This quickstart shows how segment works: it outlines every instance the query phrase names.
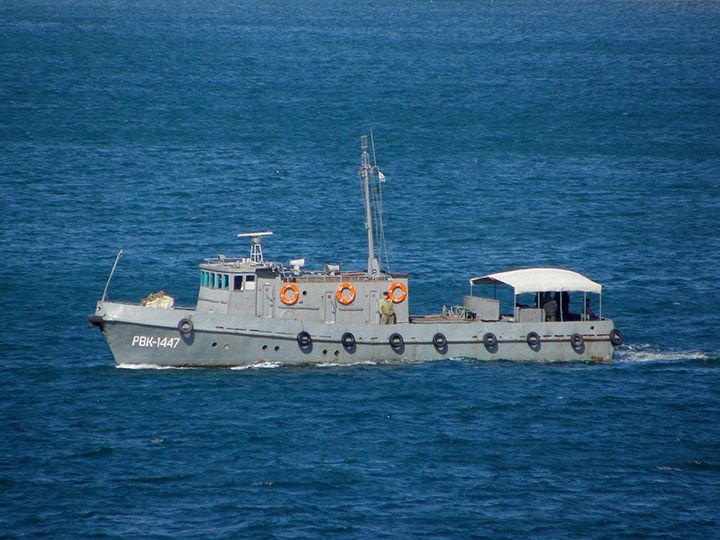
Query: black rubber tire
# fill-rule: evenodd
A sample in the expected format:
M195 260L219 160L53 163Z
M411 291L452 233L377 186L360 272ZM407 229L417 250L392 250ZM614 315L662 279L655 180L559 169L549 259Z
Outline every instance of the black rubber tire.
M610 339L611 344L616 347L622 344L623 340L622 334L618 329L614 328L610 333L609 337Z
M390 346L395 350L401 349L404 344L404 340L402 336L398 333L394 333L390 335L389 340Z
M576 333L572 335L570 339L572 347L577 350L577 349L581 349L584 343L584 339L583 336L578 333Z
M307 331L301 331L297 336L297 340L298 344L301 348L305 348L309 347L312 343L312 339L310 335Z
M534 348L539 346L541 342L540 336L535 332L529 332L526 337L527 342L530 347Z
M349 332L347 332L342 335L341 340L343 347L347 349L350 349L355 346L356 342L355 338L353 334Z
M483 336L482 340L486 348L490 349L496 347L497 345L497 337L492 333L488 332Z
M444 349L447 345L448 344L447 339L445 335L439 332L433 336L433 344L436 349L441 350L439 349Z
M180 333L185 334L185 335L189 334L194 330L194 326L191 320L187 318L182 318L179 322L177 327Z

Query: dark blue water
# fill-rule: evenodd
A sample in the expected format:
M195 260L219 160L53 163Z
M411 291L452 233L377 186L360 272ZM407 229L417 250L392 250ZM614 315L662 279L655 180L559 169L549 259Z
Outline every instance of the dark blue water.
M718 538L720 488L720 4L710 1L280 2L41 2L8 0L0 5L0 332L0 538L673 538ZM118 370L99 333L85 327L119 249L126 250L109 291L110 298L135 301L161 288L185 305L193 305L202 257L245 254L237 232L273 229L265 254L276 261L305 256L310 269L331 261L356 269L364 264L364 230L357 180L360 136L372 129L384 174L385 226L392 269L412 272L412 312L423 314L457 302L471 277L514 267L550 265L574 269L604 284L603 309L626 336L613 364L530 364L463 360L374 366L216 370Z

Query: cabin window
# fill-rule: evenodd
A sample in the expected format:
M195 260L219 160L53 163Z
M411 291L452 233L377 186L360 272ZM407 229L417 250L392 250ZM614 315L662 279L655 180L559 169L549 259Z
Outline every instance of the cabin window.
M234 290L243 290L243 275L239 275L234 277Z
M201 271L201 285L206 287L222 289L228 290L230 287L230 276L226 274L215 273L206 271ZM240 286L242 286L242 280L241 278ZM237 280L236 282L236 289L237 287Z
M256 276L254 275L249 275L245 276L245 286L246 290L255 290L256 288Z

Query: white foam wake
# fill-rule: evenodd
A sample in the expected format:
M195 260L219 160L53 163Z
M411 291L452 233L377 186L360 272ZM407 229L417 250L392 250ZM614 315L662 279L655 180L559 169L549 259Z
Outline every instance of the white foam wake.
M615 352L614 360L624 362L681 362L693 360L707 360L718 356L706 352L689 350L665 349L649 344L629 344L618 348Z
M228 369L235 370L261 369L274 369L282 367L285 365L283 362L263 362L265 363L254 364L242 366L233 366Z
M163 366L156 365L152 364L122 364L117 364L116 368L123 369L128 369L135 370L139 369L142 370L146 369L155 370L178 369L194 369L189 367Z

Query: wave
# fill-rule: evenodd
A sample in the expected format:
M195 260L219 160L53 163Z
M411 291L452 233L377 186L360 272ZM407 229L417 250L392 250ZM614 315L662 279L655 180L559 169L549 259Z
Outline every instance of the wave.
M77 452L67 456L67 459L99 458L103 458L112 454L116 451L112 448L104 446L99 446L86 451Z
M281 361L271 362L266 362L255 364L239 366L228 366L226 369L237 371L269 369L275 369L283 367L302 367L306 366L317 367L343 367L363 366L413 364L431 362L437 360L419 361L412 361L401 359L397 360L375 360L359 361L350 363L326 362L315 362L300 364L286 363ZM162 366L150 364L122 364L116 364L116 368L134 370L179 370L202 369L209 369L204 367L168 366Z
M635 363L663 363L699 361L706 362L720 361L720 354L705 352L697 350L683 350L663 348L652 344L625 344L616 349L612 362ZM345 368L363 366L395 366L431 363L440 361L471 362L506 362L515 363L511 360L501 359L487 361L464 357L450 357L445 359L423 360L410 360L402 358L391 360L360 360L351 363L325 362L313 362L301 365L279 361L239 366L233 366L226 368L235 371L274 369L289 367ZM162 366L147 364L118 364L116 368L136 370L172 370L205 369L200 367Z
M287 365L282 362L263 362L263 363L241 366L233 366L228 369L240 371L251 369L276 369Z
M311 362L299 364L280 362L269 362L251 365L231 367L232 370L265 369L274 369L282 367L304 367L327 368L344 368L362 366L404 365L409 364L420 364L438 361L436 360L416 360L399 359L395 360L360 360L348 363L342 363L330 361L320 362Z
M162 366L150 364L124 364L122 363L115 366L120 369L141 370L146 370L144 369L153 370L179 369L197 369L192 367L172 366Z
M720 359L719 355L696 350L688 350L666 349L650 344L628 344L620 347L615 351L614 361L623 362L652 362L661 363L668 362L711 361Z

